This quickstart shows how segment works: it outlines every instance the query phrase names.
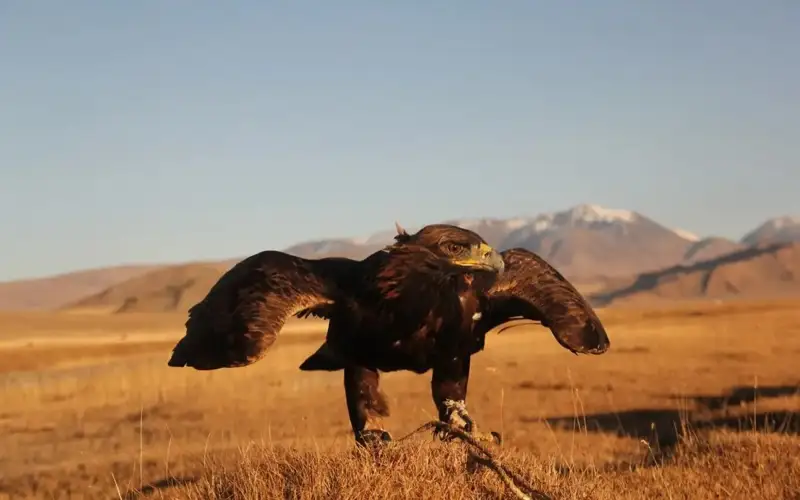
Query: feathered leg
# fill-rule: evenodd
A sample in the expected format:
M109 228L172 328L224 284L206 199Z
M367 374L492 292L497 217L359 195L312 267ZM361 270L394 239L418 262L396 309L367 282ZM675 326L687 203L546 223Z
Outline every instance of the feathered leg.
M441 421L450 423L470 433L474 425L466 410L466 401L470 364L470 356L465 357L454 357L440 361L434 366L431 383L432 395Z
M374 443L378 443L391 440L391 435L383 429L382 418L389 416L389 408L384 396L379 389L379 374L377 370L373 370L358 366L349 366L344 369L344 379L346 398L349 416L357 443L363 446Z
M440 420L471 434L477 438L484 440L490 440L500 443L500 436L496 433L485 435L477 432L477 426L467 411L466 404L467 389L469 378L471 356L467 355L462 357L455 357L441 360L434 366L431 384L433 400L437 408Z

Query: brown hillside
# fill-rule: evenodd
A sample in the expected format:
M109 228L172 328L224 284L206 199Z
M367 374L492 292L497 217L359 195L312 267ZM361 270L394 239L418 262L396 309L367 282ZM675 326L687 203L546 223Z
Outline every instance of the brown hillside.
M730 240L725 238L715 237L709 237L698 241L689 246L684 256L682 265L690 265L704 261L712 260L734 252L747 248L747 246Z
M134 278L68 305L68 309L86 309L116 312L183 312L203 298L210 288L233 263L229 261L208 263L194 263L165 267Z
M43 278L5 282L0 283L0 310L22 310L55 309L128 280L146 273L160 267L156 265L127 265L72 272Z
M660 271L642 274L624 286L608 291L599 293L592 297L592 301L600 306L622 301L661 299L737 298L761 298L800 295L800 242L752 247L688 266L676 266Z
M691 243L660 225L644 218L640 218L634 223L614 226L586 227L567 227L554 231L534 233L527 238L516 240L513 245L505 244L505 246L519 246L533 250L546 259L570 280L581 280L600 277L624 277L650 270L662 269L682 261Z

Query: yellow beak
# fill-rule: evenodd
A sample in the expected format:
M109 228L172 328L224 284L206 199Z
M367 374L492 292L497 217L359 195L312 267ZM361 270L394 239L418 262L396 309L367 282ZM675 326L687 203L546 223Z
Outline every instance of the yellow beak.
M502 255L489 245L482 242L481 244L472 246L470 254L466 257L453 261L457 265L480 270L495 271L499 273L503 272L505 267Z

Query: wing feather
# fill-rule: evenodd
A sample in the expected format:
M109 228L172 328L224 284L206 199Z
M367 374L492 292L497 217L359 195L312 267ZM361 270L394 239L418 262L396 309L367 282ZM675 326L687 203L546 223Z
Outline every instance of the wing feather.
M482 307L480 318L475 325L476 332L483 335L493 328L516 318L521 318L537 321L550 329L559 344L574 353L602 354L609 348L610 342L604 327L589 303L566 278L542 258L534 253L521 248L514 248L502 252L506 266L505 271L489 291Z
M209 291L206 297L189 310L185 335L174 347L168 366L187 366L202 370L246 366L261 359L276 339L286 320L291 316L316 307L326 307L335 301L337 276L348 266L357 262L340 259L307 260L278 251L265 251L244 259L225 273Z

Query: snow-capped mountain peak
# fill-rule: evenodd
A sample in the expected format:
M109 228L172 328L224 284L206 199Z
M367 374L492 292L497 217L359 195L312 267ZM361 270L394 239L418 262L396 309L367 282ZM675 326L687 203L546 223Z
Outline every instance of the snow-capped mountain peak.
M672 231L680 237L688 241L695 242L702 240L699 236L691 232L678 228L672 228Z
M741 242L748 245L794 241L800 240L800 217L784 215L770 219L766 221L756 228L748 233L742 238Z
M507 219L491 218L469 219L464 219L449 221L449 223L466 229L474 229L483 226L491 225L496 226L501 226L508 230L513 230L525 226L531 222L531 218L518 217Z
M605 207L595 204L580 204L565 210L541 214L533 217L493 218L468 218L443 221L466 229L476 230L482 233L486 231L498 231L510 233L517 233L521 231L528 235L554 229L567 227L633 223L641 217L633 211ZM349 243L359 245L391 242L395 234L394 230L385 230L371 235L348 239ZM683 232L681 236L692 241L690 237L699 238L689 233ZM412 233L420 228L410 226L405 228Z
M506 226L509 230L514 230L524 226L530 223L530 219L522 218L515 218L504 221Z
M533 219L531 225L525 229L535 232L541 232L561 227L588 226L599 224L631 223L636 221L638 217L636 213L628 210L609 208L593 204L580 204L563 211L546 213L539 215Z
M791 226L800 225L800 217L790 216L781 216L768 220L764 225L765 227L769 227L773 229L780 229Z
M609 208L594 204L579 204L559 214L566 214L571 221L579 222L632 222L636 220L636 214L628 210Z

